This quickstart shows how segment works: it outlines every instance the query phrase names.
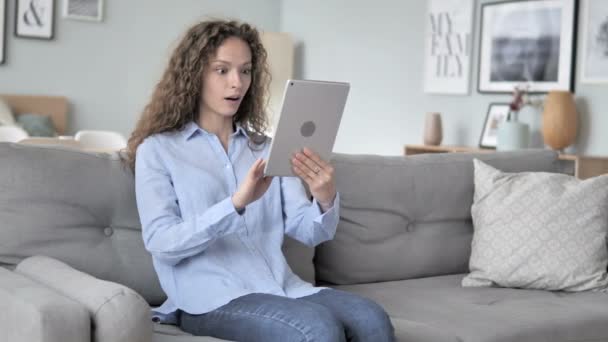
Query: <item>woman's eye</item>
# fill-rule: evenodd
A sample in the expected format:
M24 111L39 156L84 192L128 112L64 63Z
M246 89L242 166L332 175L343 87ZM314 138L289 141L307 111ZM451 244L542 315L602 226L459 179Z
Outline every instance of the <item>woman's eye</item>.
M245 69L241 72L246 75L247 75L251 74L252 70L250 69Z
M217 73L222 74L224 74L228 71L224 68L218 68L216 69Z

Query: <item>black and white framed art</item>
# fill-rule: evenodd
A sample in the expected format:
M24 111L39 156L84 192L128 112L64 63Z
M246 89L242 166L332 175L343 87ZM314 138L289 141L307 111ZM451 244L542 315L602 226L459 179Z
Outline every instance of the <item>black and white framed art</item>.
M578 0L512 0L508 1L485 3L481 9L481 22L478 85L478 91L482 93L511 93L516 86L527 87L531 93L542 93L554 90L574 91L574 70L576 37L575 32L578 4Z

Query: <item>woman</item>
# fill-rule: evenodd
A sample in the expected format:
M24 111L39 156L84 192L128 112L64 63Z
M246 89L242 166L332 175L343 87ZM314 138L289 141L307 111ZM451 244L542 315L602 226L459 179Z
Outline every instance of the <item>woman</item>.
M303 281L291 271L281 251L284 233L312 247L333 237L338 223L339 196L336 192L333 167L313 151L305 149L292 158L293 171L299 177L263 177L263 170L270 143L263 133L265 129L264 102L269 79L266 56L257 31L249 25L231 21L207 21L190 28L173 53L166 70L129 141L129 163L135 171L137 203L142 225L144 243L150 253L162 287L169 299L154 312L159 320L179 324L182 329L195 335L207 335L235 341L387 341L393 339L393 328L384 310L372 301L346 292L316 287ZM306 182L314 199L311 204L299 179Z

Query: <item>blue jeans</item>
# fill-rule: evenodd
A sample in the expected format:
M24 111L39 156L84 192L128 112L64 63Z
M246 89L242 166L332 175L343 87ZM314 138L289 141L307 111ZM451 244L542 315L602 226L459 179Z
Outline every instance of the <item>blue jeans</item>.
M256 293L240 297L213 311L200 315L192 315L181 311L180 327L185 331L197 336L211 336L222 339L243 342L253 341L308 342L370 341L379 342L395 340L393 327L388 316L381 306L366 298L347 292L330 289L325 289L313 295L295 299L273 295Z

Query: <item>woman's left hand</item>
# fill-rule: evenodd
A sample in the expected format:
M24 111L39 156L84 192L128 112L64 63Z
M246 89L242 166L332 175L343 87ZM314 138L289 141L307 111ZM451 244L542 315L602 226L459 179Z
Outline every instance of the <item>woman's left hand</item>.
M336 190L333 166L328 162L324 161L317 153L308 148L304 148L302 152L296 153L292 158L292 168L295 174L303 180L308 186L312 195L322 207L326 210L332 207L336 194Z

